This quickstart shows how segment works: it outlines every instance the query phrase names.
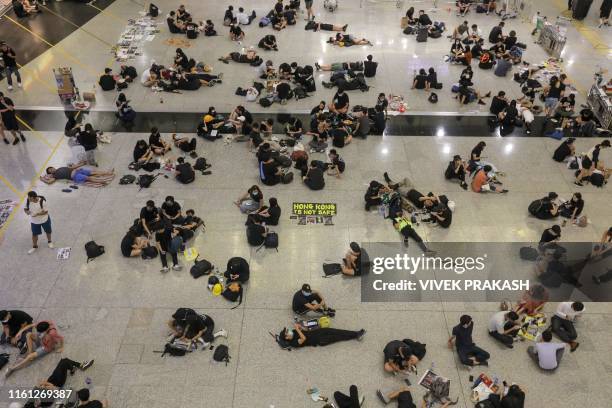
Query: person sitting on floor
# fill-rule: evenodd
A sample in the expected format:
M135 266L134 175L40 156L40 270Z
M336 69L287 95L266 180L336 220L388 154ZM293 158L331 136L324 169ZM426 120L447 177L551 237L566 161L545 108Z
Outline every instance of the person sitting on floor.
M483 95L473 88L468 87L465 83L460 83L458 94L455 98L462 104L468 104L477 99L479 105L486 105L486 103L482 100L491 96L491 91Z
M263 223L274 226L278 225L279 220L281 215L281 209L276 198L272 197L269 200L269 206L262 206L261 208L251 215L259 219Z
M164 201L161 207L161 213L163 217L168 223L175 224L182 224L184 219L181 211L182 209L180 203L176 202L173 196L167 196Z
M472 317L468 315L462 315L460 318L459 324L452 329L452 334L448 341L448 345L452 350L453 342L456 347L459 358L462 364L470 366L474 366L479 365L488 366L488 359L490 358L490 354L475 344L472 339L473 323Z
M492 166L486 164L485 166L477 170L473 178L471 186L473 191L479 193L489 192L500 193L507 193L509 190L503 188L500 182L496 181L488 175L492 170ZM499 187L495 185L499 183Z
M167 152L171 150L171 145L167 142L162 139L159 131L157 127L153 127L151 130L151 133L149 137L149 147L154 154L159 155L163 155Z
M176 180L183 184L189 184L195 180L195 171L190 163L186 162L182 156L177 159L177 163L175 167L175 176ZM196 139L191 139L194 141Z
M223 274L226 279L228 284L232 282L238 282L242 284L246 283L250 277L250 268L248 262L244 258L238 257L233 257L228 260L226 270Z
M580 343L576 341L578 335L575 328L575 321L584 312L584 304L581 302L561 302L557 308L555 314L551 319L551 328L553 333L558 336L560 340L570 345L570 351L573 352L579 347Z
M238 42L242 41L245 37L245 33L240 27L238 24L231 24L230 27L229 36L230 40Z
M265 238L268 233L268 228L261 223L257 217L253 217L249 215L247 218L246 234L249 245L254 246L260 246L265 243Z
M362 261L363 250L360 247L356 242L351 242L348 251L342 261L341 269L343 274L349 276L361 276L362 272L367 272L363 267L367 267L365 260Z
M264 198L263 194L261 190L257 185L253 185L240 197L233 203L239 208L242 213L250 213L255 212L262 208L264 202Z
M260 41L259 40L258 47L268 51L271 50L278 51L278 46L277 41L275 36L271 34L264 36Z
M109 406L108 400L105 399L101 401L97 400L90 400L90 390L87 388L83 388L77 391L77 395L79 402L78 407L85 408L108 408Z
M545 287L539 284L532 284L529 289L525 291L516 306L515 311L520 315L524 314L531 316L541 313L542 309L549 299L549 292Z
M320 293L312 290L309 284L303 284L301 290L298 290L294 295L292 301L292 311L298 315L306 315L310 313L317 316L322 315L333 317L335 316L335 310L329 307Z
M556 370L562 358L566 347L565 343L555 343L551 342L553 337L552 332L546 329L542 334L539 342L537 342L535 346L528 346L527 351L528 355L536 362L541 369L549 371Z
M466 180L466 168L467 166L464 160L459 155L455 155L445 171L445 177L447 180L458 179L460 182L460 186L466 191L468 187Z
M296 323L293 330L285 328L279 333L279 338L290 346L296 348L309 346L313 347L320 346L325 346L339 342L353 340L361 340L366 332L364 328L357 331L352 331L333 328L322 328L306 331L297 323Z
M133 159L134 163L137 163L141 165L145 164L151 161L154 157L153 151L150 148L146 141L141 139L142 140L138 140L134 148L133 155Z
M416 372L416 366L425 355L426 349L424 344L408 339L402 340L394 340L387 343L383 350L384 359L384 363L383 367L385 372L397 374L406 374L410 372Z
M513 343L521 327L519 323L519 317L517 313L513 311L498 311L491 317L488 328L490 336L504 345L509 348L514 348Z
M172 315L172 320L168 321L168 326L171 330L171 334L174 338L182 341L191 343L191 345L200 344L205 348L214 342L215 338L222 337L227 338L227 331L222 329L215 332L215 322L210 316L203 314L199 314L192 309L180 308Z
M63 352L64 338L58 332L54 324L49 321L42 321L34 325L33 323L23 328L26 333L26 339L27 355L19 362L8 368L5 377L9 377L13 373L29 364L38 358L42 357L55 351L59 353Z
M107 91L114 90L116 85L116 80L113 74L112 73L112 69L110 68L105 68L104 73L99 79L98 83L100 86L102 90Z
M431 83L429 83L428 78L427 72L423 69L421 68L418 73L414 78L411 90L412 89L427 90L425 91L429 92Z
M80 163L75 165L57 168L53 167L47 167L44 183L51 184L58 180L66 180L73 181L78 184L84 184L93 187L102 187L107 185L115 178L114 169L108 170L94 170L87 168L83 168L84 164Z
M559 207L556 201L558 197L558 194L554 192L549 192L548 195L538 200L538 207L534 209L535 211L531 213L535 217L542 220L546 220L556 218L559 214Z
M169 12L169 13L166 20L167 22L169 32L174 34L185 33L186 25L185 23L177 19L176 13L177 12L173 10Z
M346 165L344 161L337 152L336 149L330 149L328 156L329 161L327 164L327 175L338 177L336 178L341 178L341 174L345 172Z
M125 257L137 257L142 255L142 250L149 246L149 242L146 238L138 236L136 232L130 229L123 238L120 245L122 254Z
M197 143L195 138L184 137L180 137L173 133L172 139L174 146L178 148L185 153L189 154L193 158L197 157L196 149Z
M310 162L310 166L307 171L305 176L302 177L304 184L312 190L322 190L325 186L324 173L318 166L315 160Z

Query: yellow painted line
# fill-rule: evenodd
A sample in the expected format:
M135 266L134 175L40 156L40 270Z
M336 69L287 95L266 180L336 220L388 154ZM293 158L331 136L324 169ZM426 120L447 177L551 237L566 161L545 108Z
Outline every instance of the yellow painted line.
M561 15L571 19L572 26L586 39L598 53L609 56L612 55L612 51L610 47L595 28L586 25L581 21L572 19L571 12L567 10L567 3L563 0L555 0L555 3L558 8L562 10Z
M69 20L65 17L55 12L48 7L46 7L39 3L39 7L41 7L48 11L50 13L60 18L72 26L77 28L78 29L91 36L102 43L110 47L114 46L110 43L102 39L93 33L90 32L78 25Z
M19 27L42 41L46 44L52 49L55 48L59 50L63 54L70 59L91 73L96 76L100 73L83 63L77 58L67 52L61 47L57 44L55 45L51 43L38 34L30 30L26 27L21 24L10 17L5 15L5 17Z
M11 190L19 197L21 197L23 193L21 192L15 187L5 178L1 175L0 176L0 181L1 181Z
M123 23L125 23L126 19L118 16L109 11L102 9L99 8L93 5L94 4L87 3L87 5L94 8L100 12L101 14L106 15L119 21Z
M53 147L51 143L39 132L32 128L28 123L23 120L17 115L16 116L17 120L24 126L33 133L35 137L39 138L42 141L49 147Z
M27 192L31 190L35 185L39 179L39 175L45 170L48 164L51 159L55 154L65 138L61 137L52 150L50 154L35 176L31 180L30 184L24 193L20 194L20 198L18 202L0 230L0 240L1 240L8 227L14 218L16 211L23 203L27 195Z
M24 70L25 71L30 72L32 78L36 81L44 86L53 93L57 93L57 89L48 83L42 80L35 71L19 64L18 65L20 70Z

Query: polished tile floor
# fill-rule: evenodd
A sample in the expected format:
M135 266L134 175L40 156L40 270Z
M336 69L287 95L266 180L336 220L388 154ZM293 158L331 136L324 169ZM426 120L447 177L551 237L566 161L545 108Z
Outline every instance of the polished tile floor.
M446 194L457 203L453 225L448 231L421 225L417 231L428 241L478 241L504 242L536 240L549 223L526 216L527 203L551 190L567 197L575 190L569 170L549 158L558 142L545 138L487 138L487 157L507 173L508 195L476 195L444 180L441 172L454 153L466 155L480 139L448 137L373 137L355 142L341 150L348 167L343 179L328 178L325 190L314 193L298 183L263 189L265 197L276 196L284 212L279 226L280 252L256 252L247 245L243 226L244 218L231 202L257 180L256 161L245 145L201 142L198 151L212 162L212 175L198 177L195 183L187 187L160 177L149 190L137 191L136 185L120 186L117 181L102 189L81 188L69 194L61 192L65 185L36 185L35 190L47 197L55 231L55 246L74 248L70 260L56 261L55 252L43 247L33 255L25 254L30 244L28 220L19 208L4 234L0 249L4 263L0 273L1 307L25 309L38 319L52 319L62 326L66 341L64 355L75 359L96 358L96 365L86 374L93 379L94 396L109 398L115 407L166 407L170 405L218 407L314 407L304 390L317 385L326 395L355 383L360 387L371 407L380 406L373 392L382 385L395 383L381 371L381 352L387 340L412 336L429 345L423 368L434 362L438 371L452 379L451 394L460 396L460 407L470 407L468 378L481 370L466 371L446 346L447 334L461 314L470 313L476 321L475 340L492 354L491 366L483 371L526 386L528 407L548 406L573 407L588 398L592 407L605 408L611 396L607 384L612 368L610 336L611 304L592 303L578 327L582 344L578 352L566 355L556 374L542 374L530 363L522 343L513 351L503 350L491 341L485 331L489 315L497 309L497 303L360 303L360 281L339 277L321 279L321 262L340 259L349 242L398 241L397 233L376 212L364 213L362 199L367 183L387 170L398 177L409 176L418 189ZM194 245L204 257L221 266L232 256L243 256L251 263L252 275L243 305L232 311L226 302L210 295L203 280L194 281L186 270L161 274L158 260L123 259L118 248L121 238L147 198L159 202L170 194L205 218L208 229L195 238ZM369 330L364 342L288 352L280 350L267 333L291 323L290 299L293 292L305 281L323 292L338 311L334 327ZM166 332L164 323L176 307L192 307L210 314L229 334L228 342L233 358L228 366L213 364L211 352L204 351L182 358L161 358L153 352L162 348ZM27 144L0 150L0 168L7 181L24 192L52 149L29 132ZM598 189L588 186L581 189L586 202L585 212L592 221L587 228L564 228L563 241L596 241L612 219L609 187ZM298 226L288 215L293 201L336 202L339 208L334 226ZM145 134L112 134L112 144L103 146L98 154L99 165L125 175L134 142ZM13 375L3 386L28 386L47 375L61 356L52 355ZM50 146L58 146L47 164L60 165L70 159L70 152L59 133L44 133ZM93 239L106 247L106 254L86 264L83 244ZM578 140L578 151L587 151L597 140ZM82 387L84 374L72 378L69 386ZM14 194L2 184L1 197L12 198ZM414 392L418 399L424 391L417 385ZM611 161L610 153L605 150L601 159Z
M223 72L225 76L223 85L178 95L154 93L137 83L125 91L137 111L166 111L199 112L214 104L218 111L228 111L245 100L234 94L235 88L248 86L256 77L256 69L244 64L223 64L216 60L221 56L257 43L267 33L277 34L280 52L262 52L262 57L273 61L276 67L283 62L295 61L304 66L318 61L326 63L363 60L370 52L380 64L377 77L367 82L373 87L366 93L351 91L351 104L373 105L379 92L403 95L409 104L408 113L428 111L469 113L487 111L488 107L472 104L462 107L451 95L451 85L458 80L462 67L443 63L443 56L449 52L450 42L445 37L425 43L415 43L415 37L402 34L399 21L408 5L399 10L390 2L363 1L364 7L360 9L358 0L342 1L337 12L329 13L322 8L322 1L314 1L318 21L349 25L348 33L369 38L375 46L358 46L342 49L325 43L330 33L305 31L301 16L297 25L278 33L269 28L259 28L255 23L245 29L247 36L242 45L231 42L221 21L225 8L230 2L185 0L196 20L213 19L221 36L211 38L203 36L189 42L189 47L183 47L188 56L213 65L215 73ZM119 63L113 61L109 44L115 44L129 19L138 17L142 7L138 2L118 0L58 44L27 64L22 71L25 89L12 94L14 101L22 106L59 107L59 101L55 91L55 82L51 69L61 66L71 66L81 92L91 91L105 67L111 66L118 73ZM579 91L578 102L583 102L597 66L609 65L610 30L596 28L598 7L594 5L588 18L569 27L567 44L563 55L564 67ZM128 62L142 72L153 60L166 65L171 64L176 46L165 44L168 39L186 39L181 35L169 34L164 17L173 5L164 1L160 18L160 32L152 42L145 42L142 55ZM528 45L523 59L536 64L548 57L541 46L534 44L530 33L533 27L526 11L524 16L506 21L506 31L515 30L520 41ZM410 90L414 69L435 67L445 88L439 92L439 102L436 106L429 103L423 91ZM520 96L520 89L510 73L506 78L495 77L492 72L479 70L474 62L474 81L476 89L483 92L505 90L511 98ZM321 87L321 80L328 80L328 73L316 73L318 91L309 98L283 106L275 104L268 111L308 112L319 100L330 100L334 91ZM438 2L440 8L430 11L434 1L415 2L414 7L426 9L433 20L444 21L450 31L463 20L450 10L451 2ZM539 10L552 21L567 7L562 0L526 1L528 10ZM499 20L498 16L472 13L466 19L478 25L486 38L489 31ZM113 110L116 92L103 92L98 88L95 109ZM269 0L249 1L247 8L254 8L259 16L268 12L273 2ZM21 29L20 34L40 42L46 33ZM257 104L249 103L251 111L264 110ZM4 91L7 84L3 81L0 90ZM3 24L15 24L7 20Z

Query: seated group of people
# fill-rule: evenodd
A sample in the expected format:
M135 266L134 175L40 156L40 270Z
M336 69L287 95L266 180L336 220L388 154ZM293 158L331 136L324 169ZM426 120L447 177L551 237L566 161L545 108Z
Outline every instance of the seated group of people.
M462 159L460 155L455 155L445 170L444 175L447 180L459 179L461 187L466 191L468 188L467 178L472 176L471 187L472 191L479 193L491 192L500 193L507 193L508 191L499 180L497 176L502 176L505 174L499 171L492 163L486 161L481 157L486 144L484 141L480 141L474 148L470 154L470 158L468 162Z
M183 90L193 91L199 89L203 86L211 87L222 83L223 73L216 75L210 74L212 68L208 65L201 62L197 62L192 58L188 58L182 49L178 48L175 55L174 62L172 67L166 67L153 62L152 65L143 72L141 78L141 84L146 87L150 87L155 90L168 92L179 93Z
M135 67L122 64L120 68L120 73L117 75L114 74L111 68L105 68L104 74L99 77L98 83L103 91L108 91L116 89L119 91L124 89L128 87L128 84L132 82L138 75Z
M607 168L599 156L602 149L610 148L611 144L607 139L596 145L585 153L576 154L575 139L570 137L563 141L557 148L553 154L553 159L558 162L568 162L568 167L575 171L575 185L582 186L587 182L597 187L602 187L606 185L612 173L612 168Z
M283 0L278 0L272 9L260 20L259 27L271 26L275 30L279 31L291 25L295 25L297 21L297 13L299 9L299 1L290 1L289 4L283 5Z
M168 27L170 33L177 34L187 34L187 37L191 39L197 38L199 32L203 33L206 36L216 36L217 34L214 24L209 18L206 22L201 21L197 24L193 22L193 17L186 9L184 5L180 5L178 9L170 11L166 19Z
M178 262L178 253L184 249L185 243L193 237L200 226L205 227L202 219L195 215L194 210L190 209L184 213L180 204L173 197L168 195L159 209L153 200L148 200L140 212L140 216L127 231L120 244L121 252L124 257L135 257L140 256L144 259L150 259L160 255L162 266L161 272L168 272L167 254L170 253L173 263L173 270L182 270Z

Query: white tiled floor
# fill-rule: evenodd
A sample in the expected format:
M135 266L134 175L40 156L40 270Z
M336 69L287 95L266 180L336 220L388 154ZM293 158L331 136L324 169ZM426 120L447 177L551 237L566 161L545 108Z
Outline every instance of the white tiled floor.
M612 368L610 335L610 304L589 304L587 314L579 325L581 349L565 357L558 372L549 376L535 369L525 354L526 343L509 352L491 342L485 330L489 315L497 308L497 303L361 303L359 281L341 278L321 279L321 262L339 259L349 241L398 241L395 231L374 212L365 214L362 201L366 183L388 169L393 175L410 177L418 189L446 194L458 203L453 224L449 231L422 226L417 230L428 241L480 241L505 242L535 240L548 223L526 216L528 202L550 190L568 197L575 189L567 169L549 159L558 142L541 138L487 138L487 156L508 174L506 178L510 193L506 196L473 194L443 180L442 169L454 153L467 154L478 138L372 137L349 145L341 152L347 163L346 176L339 180L328 178L325 191L310 192L296 180L291 185L263 188L265 197L276 196L285 212L277 229L281 238L280 252L255 253L246 243L242 216L230 202L258 179L254 159L244 145L201 142L198 151L212 162L212 176L201 176L188 188L162 177L149 189L138 192L135 186L118 186L117 181L103 189L82 188L69 194L60 191L64 185L36 185L36 190L47 197L55 229L54 240L58 247L71 246L74 252L68 261L56 261L55 252L42 247L36 254L28 257L29 229L25 215L18 208L0 247L4 261L0 276L2 307L25 309L38 319L51 319L63 326L67 343L63 355L78 359L96 358L96 365L86 374L94 380L94 396L109 398L115 408L189 406L199 402L207 407L314 407L304 390L317 385L326 395L355 383L366 396L370 407L380 406L374 395L375 388L394 381L384 375L380 366L383 344L393 338L414 337L429 345L423 368L435 361L437 369L452 380L452 395L460 396L460 407L470 407L468 377L481 371L462 369L444 343L459 314L470 313L476 321L475 340L492 354L491 366L484 371L524 385L528 390L527 407L548 406L571 407L588 397L593 407L605 408L610 397L606 385ZM204 216L208 229L193 241L204 257L221 266L232 256L243 256L251 262L252 276L243 306L235 310L209 294L202 280L193 281L186 270L160 275L158 260L123 259L119 251L120 239L146 199L161 200L170 193ZM320 289L338 311L334 327L369 330L364 342L324 348L286 352L277 348L268 334L291 322L289 305L292 292L305 281ZM205 311L230 332L229 345L233 358L228 368L211 363L211 352L204 351L184 358L162 358L152 352L163 347L165 321L174 309L183 305ZM17 149L2 149L1 172L11 183L24 190L50 150L27 133L29 141ZM564 241L596 241L612 219L609 189L582 188L591 224L585 229L564 228ZM334 227L298 226L287 217L292 201L335 201L339 207ZM99 161L102 168L116 168L119 175L125 174L134 141L147 135L114 133L112 144L101 147ZM60 356L54 354L17 373L4 386L29 385L48 374ZM92 239L106 246L106 254L87 264L82 245ZM63 142L48 163L57 166L68 160L69 150ZM596 140L578 140L578 151L588 150ZM79 374L69 382L72 387L83 386L84 376ZM54 146L62 135L50 132L44 135ZM3 185L0 189L2 197L13 197ZM414 387L415 397L422 395L422 388ZM603 160L610 161L609 151L604 151ZM29 169L16 163L32 162ZM547 306L549 314L556 305Z

